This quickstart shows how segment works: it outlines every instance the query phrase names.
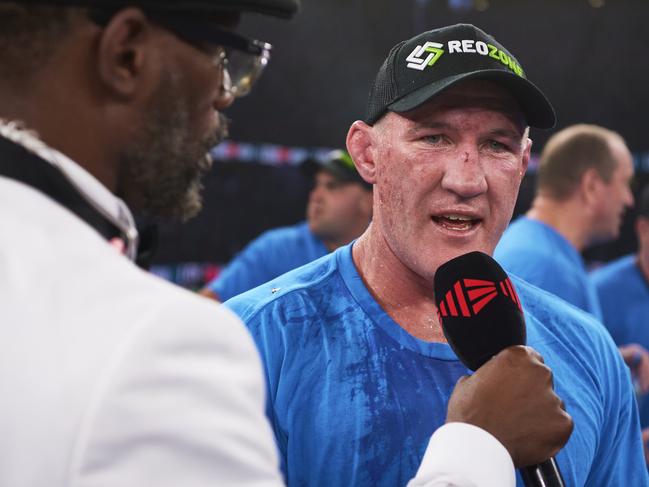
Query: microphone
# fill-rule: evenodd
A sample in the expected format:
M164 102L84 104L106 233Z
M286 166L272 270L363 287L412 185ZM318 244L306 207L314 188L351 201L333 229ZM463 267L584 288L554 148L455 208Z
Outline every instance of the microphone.
M459 256L447 262L438 268L434 278L435 297L440 321L446 339L462 363L471 370L475 371L491 358L509 346L526 344L526 328L521 304L512 282L499 264L492 258L486 254L476 251ZM554 457L540 464L522 468L521 473L526 487L566 487Z

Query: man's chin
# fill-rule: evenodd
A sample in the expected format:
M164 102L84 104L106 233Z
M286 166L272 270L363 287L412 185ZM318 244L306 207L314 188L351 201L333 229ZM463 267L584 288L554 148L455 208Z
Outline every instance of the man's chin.
M180 200L182 203L175 208L172 216L183 222L185 222L193 218L199 214L203 207L203 201L202 194L203 186L200 180L194 183Z
M203 207L202 194L203 186L199 180L193 182L189 188L182 193L178 192L175 196L171 194L167 193L164 199L159 199L153 198L147 201L142 201L141 199L124 197L125 201L129 207L138 211L148 216L159 218L166 218L185 222L199 214Z

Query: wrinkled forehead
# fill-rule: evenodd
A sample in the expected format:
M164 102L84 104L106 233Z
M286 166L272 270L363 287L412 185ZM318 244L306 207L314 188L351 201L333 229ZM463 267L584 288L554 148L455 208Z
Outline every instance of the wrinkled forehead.
M486 110L500 113L508 119L519 131L522 136L526 132L527 126L524 115L517 100L503 87L493 81L479 80L468 80L456 84L442 92L418 108L404 114L408 119L415 120L436 113L441 113L453 110L457 111L462 110L468 113L484 111Z

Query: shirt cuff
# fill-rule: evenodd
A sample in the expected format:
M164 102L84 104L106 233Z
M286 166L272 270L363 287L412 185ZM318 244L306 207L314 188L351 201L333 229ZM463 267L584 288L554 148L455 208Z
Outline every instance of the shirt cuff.
M469 487L515 487L516 481L514 466L511 458L505 447L492 435L479 427L465 423L447 423L438 429L431 438L423 459L416 476L407 486L412 487L438 487L446 486Z

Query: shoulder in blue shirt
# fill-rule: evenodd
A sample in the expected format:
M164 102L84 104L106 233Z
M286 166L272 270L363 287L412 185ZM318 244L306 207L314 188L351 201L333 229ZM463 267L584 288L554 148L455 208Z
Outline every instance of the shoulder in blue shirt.
M425 342L408 334L382 310L365 286L352 261L350 245L226 303L246 322L264 359L268 388L268 415L272 423L289 485L322 485L389 486L404 485L415 474L432 432L444 423L448 399L459 377L468 373L447 344ZM575 421L575 430L567 446L556 457L568 486L647 485L637 413L627 370L608 335L592 318L547 293L514 279L525 310L530 345L540 351L554 372L555 386Z
M306 221L296 225L270 230L262 234L246 246L222 271L217 277L206 286L224 301L243 292L253 288L282 274L326 255L328 251L323 242L311 232Z
M523 216L514 221L504 233L494 253L494 258L509 272L565 300L601 320L601 309L595 290L589 280L583 259L573 245L552 227L541 222Z
M628 255L610 263L591 273L590 277L597 291L602 308L604 324L617 344L622 345L637 343L649 350L649 284L644 277L637 264L635 255ZM638 398L642 428L649 427L649 394Z

